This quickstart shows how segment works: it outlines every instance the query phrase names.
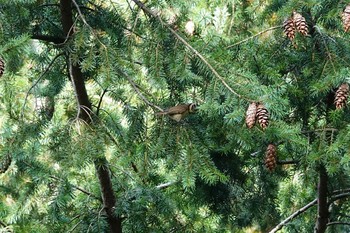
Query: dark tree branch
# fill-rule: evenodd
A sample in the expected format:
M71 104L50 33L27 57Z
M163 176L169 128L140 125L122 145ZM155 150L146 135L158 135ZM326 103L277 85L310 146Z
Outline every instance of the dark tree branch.
M114 211L116 203L116 199L112 185L110 173L107 160L103 157L94 161L98 178L99 180L104 208L106 212L106 216L109 227L111 233L122 233L122 219L114 214ZM88 123L92 123L90 116L92 112L91 109L91 104L88 97L87 91L85 86L84 77L80 67L69 59L68 66L69 64L69 71L72 81L79 106L78 117ZM79 8L74 0L60 0L61 20L64 32L68 40L74 32L74 28L72 12L72 1L77 9L82 20L86 23L82 14L81 13Z
M107 93L108 89L106 87L103 91L103 93L102 93L100 98L99 101L98 106L97 104L96 116L100 115L99 114L100 109L104 95Z
M104 205L104 208L107 214L107 220L109 224L112 233L120 233L122 232L122 228L121 224L122 222L121 218L115 216L114 212L115 208L116 200L112 186L112 183L110 177L110 172L105 158L98 160L95 164L99 181L100 181L102 197Z
M76 64L74 64L69 58L69 73L72 80L73 85L77 99L78 105L79 105L78 110L78 117L86 122L91 122L91 104L88 97L84 81L84 77L80 67ZM67 38L69 38L73 35L74 31L73 26L74 28L72 12L71 0L61 0L60 2L61 16L61 20L64 32Z
M338 225L349 225L350 227L350 222L346 222L334 221L336 222L331 222L327 224L327 226Z
M343 193L335 195L334 195L330 198L328 202L328 206L334 202L334 201L344 198L350 197L350 192L346 192L348 193Z
M327 181L328 183L328 177L327 172L324 166L325 165L320 165L319 173L318 192L317 203L318 201L318 209L317 213L318 213L317 219L314 231L316 233L324 233L326 230L329 216L328 205L327 196L328 190L328 186Z
M35 39L43 41L50 42L56 44L61 44L65 42L65 38L63 37L56 36L44 35L35 34L30 37L33 39Z
M274 233L278 231L289 222L299 215L303 213L311 207L317 204L317 199L314 199L314 200L303 207L296 211L295 212L280 223L268 233Z

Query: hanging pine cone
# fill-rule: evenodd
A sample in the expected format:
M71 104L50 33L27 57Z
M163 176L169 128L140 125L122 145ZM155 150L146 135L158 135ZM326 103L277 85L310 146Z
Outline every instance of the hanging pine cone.
M346 104L349 92L349 84L347 83L343 83L337 90L335 95L335 99L334 102L336 106L336 109L340 109L344 107Z
M305 36L308 35L308 26L307 26L305 18L300 14L294 11L293 14L293 19L296 30L301 33L301 34Z
M275 168L277 164L277 149L275 145L273 144L269 144L266 151L265 156L265 164L266 168L270 171L273 171Z
M293 40L295 36L295 27L294 22L292 18L289 18L284 21L283 26L284 34L291 40Z
M269 114L267 110L264 106L263 104L259 103L257 107L256 116L257 120L259 124L263 130L268 126L269 122Z
M253 127L255 124L256 118L257 106L255 102L252 102L248 107L246 113L246 117L245 121L247 126L249 129Z
M347 5L344 10L342 14L343 27L345 32L349 31L350 27L350 5Z
M4 61L0 58L0 77L3 75L4 71L5 65Z

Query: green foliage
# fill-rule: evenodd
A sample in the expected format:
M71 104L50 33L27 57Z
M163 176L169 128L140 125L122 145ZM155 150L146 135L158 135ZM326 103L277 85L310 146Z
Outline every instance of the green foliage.
M110 169L113 188L117 199L114 214L123 219L123 231L128 232L252 232L267 232L285 218L316 198L319 165L324 165L327 172L329 197L341 190L350 190L349 108L334 109L334 91L344 82L349 82L350 47L349 35L343 32L340 14L345 4L341 1L279 1L149 1L145 3L157 17L152 17L149 13L126 1L76 1L79 8L72 4L74 20L73 36L69 39L63 34L58 1L17 1L0 1L0 53L5 62L5 72L0 81L0 182L0 228L17 232L107 232L109 227L102 200L96 168L103 165ZM67 66L68 59L81 69L92 108L90 125L79 120L76 93ZM278 27L295 10L306 18L310 34L305 37L298 34L292 42L283 35L283 29ZM268 129L263 130L257 125L249 130L245 125L245 114L248 103L262 102L270 113ZM283 227L283 232L312 232L317 210L313 207ZM179 122L155 113L181 103L198 103L198 111ZM278 161L293 161L291 165L278 165L274 172L269 172L264 166L265 149L270 142L277 146ZM345 221L350 207L345 198L330 204L330 221ZM195 25L194 35L186 34L185 25L191 19ZM329 226L329 232L344 232L350 229L346 226Z

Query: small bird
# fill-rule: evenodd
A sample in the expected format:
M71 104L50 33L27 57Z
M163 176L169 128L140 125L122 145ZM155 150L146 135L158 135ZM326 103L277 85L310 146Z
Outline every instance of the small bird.
M196 104L192 103L190 104L184 104L175 106L168 109L164 111L156 113L156 115L161 116L166 115L170 117L172 119L178 122L180 121L186 116L190 113L194 113L197 109L197 108Z

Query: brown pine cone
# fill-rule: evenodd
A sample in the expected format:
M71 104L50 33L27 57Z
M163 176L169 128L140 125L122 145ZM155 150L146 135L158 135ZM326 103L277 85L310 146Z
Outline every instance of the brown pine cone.
M275 145L273 144L269 144L266 151L265 156L265 164L266 168L270 171L273 171L277 165L277 149Z
M334 102L336 106L336 109L340 109L344 107L346 104L349 92L349 84L347 83L343 83L337 90L335 94L335 98Z
M268 127L269 121L269 113L262 103L259 103L257 107L257 111L256 114L257 120L259 124L263 130Z
M248 107L246 113L246 117L245 121L247 126L249 129L253 127L255 125L256 119L257 106L255 102L252 102Z

